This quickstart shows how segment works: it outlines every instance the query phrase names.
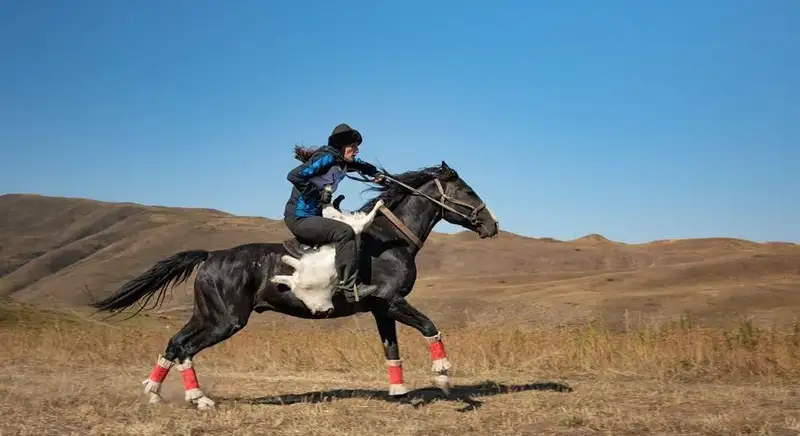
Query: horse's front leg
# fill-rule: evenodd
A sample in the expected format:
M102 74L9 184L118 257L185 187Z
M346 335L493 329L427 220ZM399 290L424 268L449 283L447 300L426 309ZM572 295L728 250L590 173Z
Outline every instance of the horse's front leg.
M402 360L400 357L396 326L396 321L390 318L387 313L387 308L383 307L372 311L383 347L385 356L389 381L389 396L402 396L409 392L404 383Z
M433 321L414 307L404 298L395 298L390 303L388 312L388 316L392 319L416 329L425 337L429 345L430 357L432 362L433 384L447 393L452 386L449 374L449 370L452 366L450 361L447 356L442 339L441 334L438 330Z

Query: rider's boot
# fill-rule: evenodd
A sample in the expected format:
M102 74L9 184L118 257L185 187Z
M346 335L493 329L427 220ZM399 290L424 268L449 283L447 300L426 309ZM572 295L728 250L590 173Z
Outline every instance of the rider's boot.
M365 284L358 281L358 269L353 269L351 274L348 275L344 280L340 281L336 290L342 292L348 302L356 302L356 292L359 299L372 294L378 289L378 286L370 284Z

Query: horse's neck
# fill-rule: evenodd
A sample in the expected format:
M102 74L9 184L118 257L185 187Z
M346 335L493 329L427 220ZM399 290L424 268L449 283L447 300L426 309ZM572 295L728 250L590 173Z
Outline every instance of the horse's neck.
M409 195L403 199L393 211L400 221L424 244L430 234L435 226L441 219L441 208L437 205L424 197L417 195ZM431 196L431 193L423 186L419 190ZM411 245L411 250L414 254L419 250L416 246ZM393 223L388 224L394 227Z

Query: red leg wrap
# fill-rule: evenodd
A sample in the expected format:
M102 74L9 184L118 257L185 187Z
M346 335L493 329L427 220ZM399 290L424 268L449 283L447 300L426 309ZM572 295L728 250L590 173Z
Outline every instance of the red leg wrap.
M390 384L404 384L403 374L403 370L401 366L389 366L388 369L389 380Z
M161 383L166 377L169 371L169 368L165 368L160 365L157 362L154 367L149 376L149 379L154 382Z
M429 344L431 360L437 360L445 358L446 354L443 342L440 340Z
M194 368L188 368L181 371L181 376L185 390L195 389L199 389L199 384L197 380L196 375Z

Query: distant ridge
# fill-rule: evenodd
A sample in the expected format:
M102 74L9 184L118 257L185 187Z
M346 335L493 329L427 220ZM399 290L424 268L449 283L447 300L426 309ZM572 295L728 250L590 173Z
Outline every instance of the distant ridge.
M461 231L450 234L433 232L417 257L417 282L411 300L443 325L484 324L502 317L502 322L535 325L577 322L588 317L601 317L616 323L626 312L678 314L688 311L712 319L739 314L758 314L768 320L788 320L800 311L800 246L789 243L759 243L733 238L668 239L638 244L619 243L594 233L566 242L546 237L530 237L503 230L497 238L482 240L473 232ZM217 209L153 206L127 202L106 202L89 199L54 197L31 194L8 194L0 196L0 301L6 299L49 306L84 307L91 300L108 295L125 282L174 252L190 249L216 250L246 243L280 241L290 236L281 220L236 216ZM189 282L176 288L164 313L185 313L191 306L192 286Z
M593 233L594 234L589 234L575 239L570 242L586 243L593 244L621 244L620 242L612 241L606 238L601 235Z

